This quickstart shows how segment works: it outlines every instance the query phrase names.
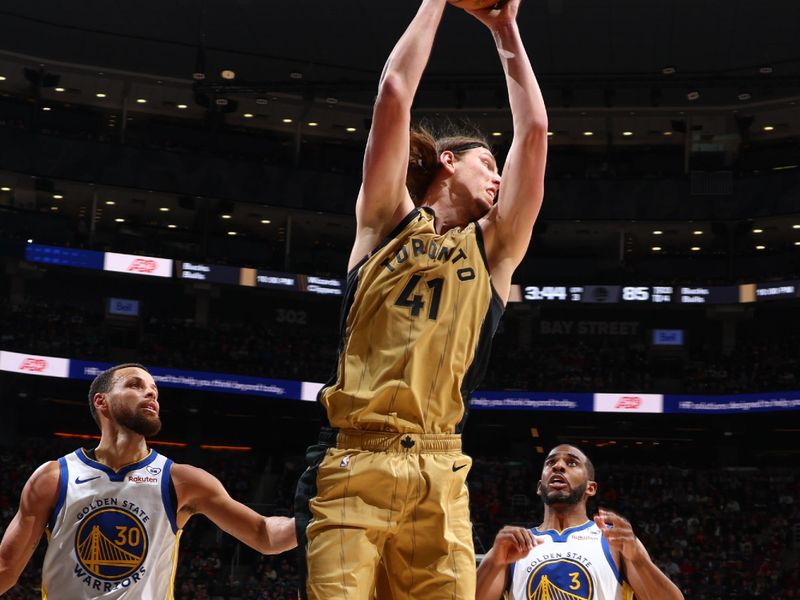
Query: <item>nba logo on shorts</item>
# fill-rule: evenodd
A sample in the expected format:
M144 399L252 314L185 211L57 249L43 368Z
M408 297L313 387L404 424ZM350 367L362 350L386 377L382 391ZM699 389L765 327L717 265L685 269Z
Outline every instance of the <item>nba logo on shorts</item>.
M109 508L96 511L87 516L79 528L75 538L75 552L81 567L100 580L113 581L124 579L139 569L147 556L148 544L147 532L139 518L127 511L116 508Z
M526 588L528 600L540 600L562 598L572 600L590 600L593 596L593 583L589 574L583 566L577 562L566 559L558 559L543 562L529 576Z

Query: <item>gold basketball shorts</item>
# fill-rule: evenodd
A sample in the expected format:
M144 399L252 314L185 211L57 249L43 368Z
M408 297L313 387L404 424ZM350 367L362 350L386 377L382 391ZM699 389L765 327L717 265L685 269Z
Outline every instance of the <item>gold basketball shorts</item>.
M299 482L295 505L302 568L306 568L305 581L301 583L301 597L312 600L413 600L475 600L475 563L466 479L472 460L462 453L460 436L448 434L416 434L355 431L339 431L333 447L334 432L308 451L309 468Z

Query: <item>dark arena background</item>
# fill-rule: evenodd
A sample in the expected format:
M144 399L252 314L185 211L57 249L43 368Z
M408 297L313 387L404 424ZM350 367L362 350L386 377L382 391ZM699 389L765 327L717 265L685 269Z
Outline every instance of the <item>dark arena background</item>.
M151 368L159 384L164 427L152 446L176 460L203 466L221 479L233 496L265 514L290 514L294 485L321 422L314 395L335 366L340 295L355 228L354 207L371 110L383 61L418 5L415 1L355 0L118 2L29 0L0 8L0 504L4 529L16 510L21 487L37 465L98 439L85 399L90 379L106 365L136 360ZM800 598L800 96L800 3L792 0L710 2L690 0L523 0L519 24L549 108L550 142L544 206L495 341L488 373L473 399L464 445L476 461L469 478L476 552L485 553L503 524L535 525L543 512L534 490L545 451L560 441L581 446L597 465L598 503L626 515L654 558L690 599ZM511 122L501 71L490 37L464 12L448 7L416 105L416 119L473 123L488 135L501 159L510 144ZM264 558L198 518L182 537L176 599L295 599L294 553ZM16 600L38 598L44 542L16 587L3 597Z

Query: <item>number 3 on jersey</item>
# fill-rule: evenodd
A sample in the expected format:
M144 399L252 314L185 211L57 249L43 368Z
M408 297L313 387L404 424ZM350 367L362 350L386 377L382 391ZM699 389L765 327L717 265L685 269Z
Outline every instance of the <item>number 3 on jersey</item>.
M425 306L425 302L422 295L414 293L423 276L417 274L412 276L407 284L401 292L394 305L410 309L412 318L418 317ZM437 319L440 303L444 282L444 278L437 278L427 281L427 286L432 292L428 312L428 319L433 320Z

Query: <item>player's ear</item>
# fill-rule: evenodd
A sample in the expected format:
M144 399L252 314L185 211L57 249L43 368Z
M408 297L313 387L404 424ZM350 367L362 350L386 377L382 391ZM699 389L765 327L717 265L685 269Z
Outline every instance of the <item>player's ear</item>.
M98 414L108 406L108 395L104 393L96 393L93 398L93 406Z
M592 497L596 495L597 491L597 483L594 481L589 480L588 482L587 480L587 485L585 495L588 497Z
M540 479L537 483L536 488L536 492L537 496L542 496L542 482Z
M453 173L455 169L454 165L456 161L455 155L451 150L446 150L441 153L439 157L439 161L443 168L451 174Z

